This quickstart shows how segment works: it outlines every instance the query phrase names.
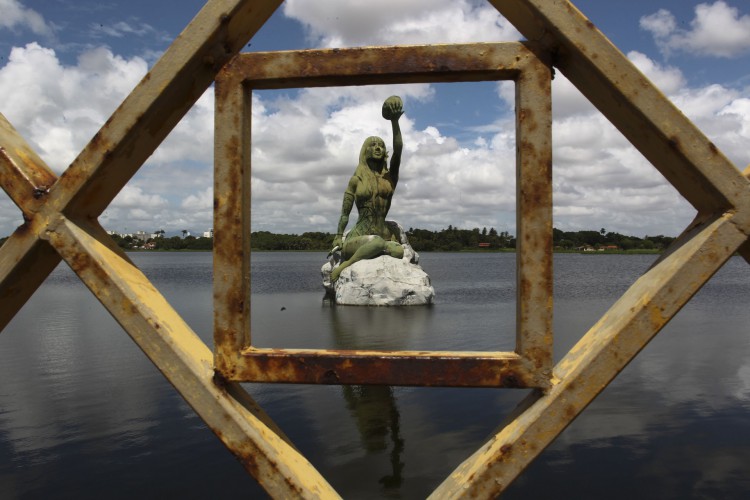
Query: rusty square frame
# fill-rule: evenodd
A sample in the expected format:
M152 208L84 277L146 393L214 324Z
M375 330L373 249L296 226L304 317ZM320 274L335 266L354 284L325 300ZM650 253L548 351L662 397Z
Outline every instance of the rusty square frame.
M342 384L386 384L391 385L547 388L550 384L552 361L552 305L551 68L532 44L513 42L452 45L434 45L249 53L237 54L216 77L214 205L214 310L215 370L231 381ZM382 351L259 348L252 345L250 321L251 143L252 90L259 89L495 80L516 81L517 275L516 347L514 352Z

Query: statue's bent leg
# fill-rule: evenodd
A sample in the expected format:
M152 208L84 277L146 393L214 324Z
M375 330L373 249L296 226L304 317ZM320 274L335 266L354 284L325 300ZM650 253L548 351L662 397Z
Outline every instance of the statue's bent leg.
M335 282L343 270L353 264L361 260L375 258L382 254L388 250L388 246L385 240L379 236L371 235L353 238L355 239L345 242L344 255L351 253L350 257L344 261L336 268L331 272L331 282ZM403 257L403 249L401 251Z

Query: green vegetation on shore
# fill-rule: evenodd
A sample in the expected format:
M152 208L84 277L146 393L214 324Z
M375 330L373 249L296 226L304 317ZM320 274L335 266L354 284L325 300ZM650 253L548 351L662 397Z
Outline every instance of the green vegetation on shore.
M411 228L406 232L410 243L414 249L420 252L439 251L513 251L516 246L516 238L506 231L498 232L493 228L460 229L450 226L439 231ZM602 250L610 252L644 252L649 253L661 251L675 239L663 235L641 238L604 230L567 232L553 228L553 244L556 251L569 251ZM330 250L334 235L329 233L315 232L306 232L301 235L287 234L276 234L265 231L251 233L251 249L256 250L315 250L326 251Z
M449 225L447 229L436 231L410 228L407 233L410 243L414 249L420 252L439 251L514 251L516 244L515 237L504 231L498 233L494 228L459 229ZM553 244L556 251L567 251L572 252L601 250L615 253L646 253L659 252L668 246L675 238L660 235L641 238L604 230L606 229L568 232L554 228L553 233ZM330 251L334 237L332 233L317 232L305 232L300 235L292 234L277 234L266 231L251 232L251 250L264 251ZM124 250L140 250L164 251L185 250L192 251L211 250L213 246L213 238L187 236L180 236L151 238L145 241L129 236L124 237L113 235L115 242ZM0 238L1 245L7 238Z
M566 232L553 228L553 241L556 249L567 250L583 249L589 247L598 250L603 248L607 250L636 251L660 251L669 246L675 238L663 235L639 237L623 235L615 232L608 232L603 228L598 231L588 230L584 231Z
M138 249L161 251L188 250L192 251L211 250L213 247L213 238L188 236L182 238L178 236L150 238L145 241L129 236L122 237L116 234L110 235L116 243L122 248L126 250L140 250Z

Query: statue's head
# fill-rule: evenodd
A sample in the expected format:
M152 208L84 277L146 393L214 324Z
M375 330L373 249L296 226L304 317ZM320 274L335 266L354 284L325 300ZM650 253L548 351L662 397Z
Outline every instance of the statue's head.
M385 163L388 157L388 153L386 149L385 144L382 138L376 136L372 136L365 139L360 152L360 164L365 164L371 159Z

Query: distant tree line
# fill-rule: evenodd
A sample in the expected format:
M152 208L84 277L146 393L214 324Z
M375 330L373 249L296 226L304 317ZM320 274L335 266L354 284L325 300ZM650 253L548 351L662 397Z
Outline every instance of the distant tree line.
M647 236L640 238L633 236L628 236L613 232L608 232L603 228L598 231L589 230L581 231L567 232L554 228L553 231L553 243L555 248L567 250L581 249L585 247L590 247L596 249L615 246L621 250L661 250L667 247L675 238L661 235L655 236Z
M407 236L412 247L419 251L456 251L480 248L480 242L486 248L515 248L515 239L506 232L498 233L494 228L481 230L477 228L469 230L460 229L449 226L447 230L435 231L410 228L407 232ZM314 232L306 232L301 235L287 234L277 234L265 231L251 233L251 248L255 250L314 250L327 251L331 249L334 237L332 233Z
M305 232L300 235L292 234L277 234L266 231L260 231L258 232L252 232L250 241L252 250L257 250L270 251L274 250L293 251L308 250L327 251L331 250L334 237L334 234L319 232Z
M449 224L447 229L435 231L411 228L406 232L409 242L415 250L424 252L435 251L453 251L492 249L499 250L516 248L516 237L505 231L498 232L495 228L458 229ZM555 228L553 232L553 246L559 250L581 250L585 248L602 249L611 249L615 247L620 250L662 250L672 242L675 238L661 235L641 238L603 230L591 230L566 232ZM265 231L251 233L251 249L256 250L306 250L327 251L331 249L334 235L330 233L318 232L307 232L300 235L292 234L277 234Z
M410 244L418 251L452 251L494 249L514 249L516 245L516 238L505 231L498 232L495 228L458 229L449 224L447 229L436 231L410 228L407 232ZM564 231L553 228L553 246L559 250L581 250L585 248L599 249L616 247L620 250L662 250L672 242L675 238L661 235L641 238L604 230ZM266 251L327 251L331 249L334 234L321 232L305 232L300 235L292 234L277 234L266 231L251 232L251 249ZM153 250L210 250L213 246L213 238L188 236L180 236L150 238L145 241L129 236L120 236L115 234L111 236L119 246L126 250L148 249ZM8 238L0 238L0 246Z
M436 231L410 228L407 232L407 236L412 247L418 251L450 251L473 250L481 248L500 249L510 249L515 248L516 242L515 237L504 231L498 233L495 228L488 228L459 229L449 225L447 229Z
M182 237L181 236L149 238L144 241L130 235L123 236L116 234L110 235L116 243L122 248L126 250L137 250L141 249L156 250L211 250L213 247L213 238L188 236Z

